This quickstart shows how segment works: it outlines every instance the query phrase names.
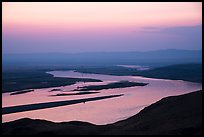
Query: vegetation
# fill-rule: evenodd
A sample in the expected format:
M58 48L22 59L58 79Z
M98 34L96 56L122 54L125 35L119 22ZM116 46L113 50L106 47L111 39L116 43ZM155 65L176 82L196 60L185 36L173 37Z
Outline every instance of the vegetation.
M15 95L22 94L30 92L33 92L35 90L24 90L20 91L17 91L13 93L9 94L11 95Z
M60 89L54 89L50 90L50 92L55 91L63 91Z
M123 88L137 86L144 86L148 84L149 83L141 83L135 82L123 81L119 81L121 82L108 83L110 84L102 85L94 85L86 86L75 89L73 90L76 91L83 91L98 90L108 89Z
M141 76L151 78L171 79L174 80L183 80L193 82L198 82L202 83L202 64L190 63L192 64L182 64L172 65L154 68L147 70L141 71L137 71L137 70L132 68L114 67L107 67L89 68L81 68L77 69L78 72L87 73L105 74L112 75L124 76L128 75L137 76Z
M178 65L174 65L162 67L157 68L150 70L144 71L140 73L141 76L155 78L169 79L176 80L182 80L194 82L198 82L202 83L202 65L200 64L180 64Z
M49 67L51 66L25 67L17 67L17 69L12 67L8 68L4 68L2 74L2 92L12 92L12 91L29 89L42 88L53 87L70 85L80 81L89 82L101 82L101 80L82 78L64 78L54 77L50 74L45 73L45 72L55 70L75 70L79 72L86 73L103 74L123 76L128 76L126 75L135 76L140 76L152 78L170 79L175 80L183 80L193 82L197 82L202 83L202 64L198 64L192 63L190 64L182 64L172 65L160 67L152 68L148 70L138 71L136 69L132 68L127 68L119 66L70 66L62 67L64 66L55 67L57 66Z
M77 82L102 82L101 80L82 78L64 78L54 77L50 74L48 74L43 71L26 69L27 70L17 70L13 69L15 70L4 71L2 75L2 92L10 92L18 90L32 89L41 88L55 87L62 86L71 85L76 83Z
M50 95L53 96L66 96L75 95L79 95L92 94L101 93L99 92L79 92L77 93L61 93L54 95Z

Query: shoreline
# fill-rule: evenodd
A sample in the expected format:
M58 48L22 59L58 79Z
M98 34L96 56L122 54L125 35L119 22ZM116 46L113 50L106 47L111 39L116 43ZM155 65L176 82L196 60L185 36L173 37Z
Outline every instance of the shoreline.
M74 100L62 101L49 102L43 103L31 104L15 106L10 107L6 107L2 108L2 115L15 113L19 112L23 112L28 111L37 110L41 109L50 108L62 106L75 104L88 102L91 101L101 100L104 99L118 97L123 96L123 94L115 94L117 95L101 96L90 98L86 98Z
M88 122L80 121L73 121L56 123L51 121L35 119L25 118L3 123L3 134L7 135L18 134L27 134L36 135L44 133L48 135L53 134L76 135L80 134L85 135L102 135L100 134L107 135L159 135L157 134L166 135L198 135L202 134L202 90L197 91L193 91L189 93L176 96L172 96L166 97L142 109L139 113L124 120L119 121L111 124L103 125L96 125ZM20 128L20 130L15 130L16 126ZM158 124L158 118L160 122ZM27 130L28 128L33 130ZM43 129L40 127L45 127ZM172 108L171 106L175 106ZM78 130L80 127L80 131Z

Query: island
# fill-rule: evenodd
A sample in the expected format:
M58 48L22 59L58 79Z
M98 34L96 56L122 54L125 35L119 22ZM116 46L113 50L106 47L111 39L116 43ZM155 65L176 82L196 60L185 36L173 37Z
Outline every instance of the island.
M50 102L39 103L31 104L21 105L5 107L2 108L2 115L14 113L21 112L29 111L33 110L37 110L41 109L57 107L61 106L77 104L79 103L83 103L93 101L106 99L111 98L119 97L125 95L123 94L118 94L114 95L100 96L88 98L77 99L71 100L58 101Z
M91 123L80 121L73 121L57 123L45 120L25 118L9 122L2 123L2 134L5 135L202 135L202 90L193 92L177 96L166 97L149 106L145 108L137 114L127 119L110 124L104 125L96 125Z
M11 95L15 95L22 94L30 92L31 92L35 91L32 89L28 89L30 90L25 90L17 91L9 94Z
M77 87L79 88L72 90L75 91L85 91L96 90L111 89L120 88L124 88L138 86L145 86L149 83L132 82L128 81L118 81L120 82L115 82L104 85L92 85L81 87Z
M50 88L54 87L53 88L61 86L67 86L75 84L78 82L102 82L102 81L98 79L82 78L68 78L54 77L53 75L49 74L46 73L46 70L38 70L35 68L30 69L26 68L25 69L21 68L23 69L14 69L4 70L2 73L3 77L2 78L2 93L19 91L24 90L33 89Z
M54 95L49 95L52 96L68 96L75 95L79 95L92 94L101 93L99 92L79 92L77 93L61 93Z
M62 91L62 89L59 89L58 88L50 90L50 92L55 91Z

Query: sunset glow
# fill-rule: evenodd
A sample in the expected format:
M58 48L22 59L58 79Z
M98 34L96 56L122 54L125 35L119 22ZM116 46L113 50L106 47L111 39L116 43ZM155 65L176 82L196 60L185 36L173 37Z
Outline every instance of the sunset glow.
M30 45L31 41L39 41L40 40L49 45L52 45L48 43L53 40L51 43L59 43L59 38L61 43L57 45L65 45L65 43L72 43L73 45L68 44L70 48L73 47L81 48L79 43L74 43L80 41L81 41L87 46L92 44L83 41L83 40L90 41L90 39L98 42L93 42L94 48L97 44L100 40L104 42L105 45L117 44L118 39L125 41L123 43L131 42L132 47L138 45L136 38L141 39L140 37L149 38L145 35L151 35L151 38L157 36L154 40L164 37L166 39L179 38L174 35L159 33L154 35L145 33L147 31L153 31L148 28L156 29L158 31L168 28L181 27L190 27L202 25L202 2L182 2L178 3L168 2L114 2L75 2L67 2L63 3L52 2L48 3L44 2L3 2L2 7L2 13L3 41L5 48L12 46L12 50L17 44L20 45L25 44ZM86 47L87 51L95 50L91 45L90 47ZM127 50L142 50L139 48L130 48ZM105 47L102 51L107 51L112 50ZM13 43L7 41L6 39L12 39ZM189 39L182 35L183 39ZM78 52L74 49L69 51ZM49 38L49 42L45 40ZM37 45L42 45L40 43L36 44ZM200 38L200 35L196 37ZM119 49L123 51L123 48ZM81 51L85 51L82 48ZM32 39L30 42L29 39Z
M102 135L202 135L202 129L202 54L202 2L2 2L2 9L2 131L3 135Z
M201 3L144 3L140 2L126 3L88 3L90 2L82 3L74 3L70 2L64 3L40 3L7 3L3 2L3 25L17 25L34 26L38 26L60 28L65 28L86 29L86 27L92 28L115 27L130 27L153 26L172 26L193 25L197 25L201 24L202 16L201 17L202 12Z

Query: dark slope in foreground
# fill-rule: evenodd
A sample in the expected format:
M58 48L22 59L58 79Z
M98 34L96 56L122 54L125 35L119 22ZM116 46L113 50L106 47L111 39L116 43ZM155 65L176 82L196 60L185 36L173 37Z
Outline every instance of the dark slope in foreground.
M115 123L116 128L109 133L114 134L119 134L117 133L124 134L201 134L202 116L202 91L197 91L195 92L178 96L173 96L161 99L161 100L149 106L144 109L139 113L138 114L123 121L122 121ZM118 132L119 127L120 131Z
M145 134L190 134L202 134L202 91L197 91L185 95L175 96L164 98L157 102L142 110L140 113L125 120L117 122L113 124L106 125L100 126L84 122L73 121L71 122L55 123L43 120L22 119L11 122L5 123L2 124L2 128L3 134L64 134L114 134L118 135L123 134L127 134L131 135L132 134L136 135Z

